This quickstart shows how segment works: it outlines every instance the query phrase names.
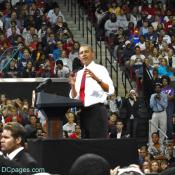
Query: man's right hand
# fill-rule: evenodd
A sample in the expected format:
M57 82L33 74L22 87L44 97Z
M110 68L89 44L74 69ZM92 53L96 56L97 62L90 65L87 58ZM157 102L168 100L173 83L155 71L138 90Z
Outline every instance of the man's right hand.
M75 73L73 72L71 72L69 76L69 82L71 85L75 85L76 77Z
M161 98L160 94L156 94L155 97L155 99L161 100Z
M69 76L69 82L71 86L71 94L72 98L75 98L77 95L76 89L75 89L76 75L74 72L71 72Z

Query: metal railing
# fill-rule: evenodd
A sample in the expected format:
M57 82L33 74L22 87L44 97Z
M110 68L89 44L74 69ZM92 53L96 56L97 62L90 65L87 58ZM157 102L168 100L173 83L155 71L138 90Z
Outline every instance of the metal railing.
M81 8L78 8L78 17L79 15L78 20L78 30L80 31L81 29L82 33L83 38L85 35L85 21L84 23L85 19L85 13L82 9L81 11Z
M86 18L86 39L88 44L89 42L89 33L90 35L90 43L92 47L93 45L93 29L92 31L93 27L91 23L90 23L87 17Z
M149 108L149 102L151 94L154 92L154 84L152 76L150 72L144 63L143 68L143 75L142 88L146 104L146 105L149 110L150 106Z
M118 68L118 63L113 64L115 59L112 55L107 46L103 47L102 42L103 42L101 36L97 41L96 35L94 32L93 28L94 28L93 24L91 22L90 16L86 15L90 13L92 13L87 10L91 10L91 6L84 8L83 8L79 5L77 0L65 0L65 5L72 18L73 18L75 23L78 21L78 29L81 33L83 38L86 38L86 42L92 46L95 42L95 53L96 59L98 58L100 64L106 66L106 67L109 71L109 73L112 79L114 80L116 88L116 93L118 93L118 82L119 75L118 77L118 72L119 66ZM122 79L123 85L125 89L125 96L127 92L127 88L132 88L132 85L130 81L128 76L123 72L122 75ZM103 60L103 52L105 55L105 60ZM128 81L130 87L128 87ZM94 40L93 42L93 38L95 38ZM115 81L114 79L115 76ZM71 5L71 9L70 7Z
M125 93L125 97L127 93L128 95L128 90L126 89L133 89L133 86L130 79L128 74L127 71L123 71L122 74L122 82L124 87ZM129 88L128 86L129 84Z
M1 67L0 65L0 70L1 72L5 71L7 67L8 67L10 63L16 56L19 51L19 48L17 46L14 46L10 47L4 50L4 51L0 56L0 63ZM9 53L7 52L10 52L10 55L8 55ZM4 64L3 62L4 60Z
M64 0L64 5L67 7L67 11L70 12L71 18L72 16L76 25L77 22L77 0Z

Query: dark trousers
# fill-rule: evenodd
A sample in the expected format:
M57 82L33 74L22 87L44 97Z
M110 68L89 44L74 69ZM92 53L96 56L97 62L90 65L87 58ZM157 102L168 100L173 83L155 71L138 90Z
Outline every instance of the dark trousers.
M98 104L93 105L89 107L83 107L81 112L80 115L80 123L82 135L82 138L107 138L107 116L108 118L107 113L106 107L102 103L98 103Z
M133 120L129 119L127 119L126 127L127 133L128 134L132 135L130 136L132 137L136 137L137 132L138 118L134 118Z
M169 139L172 139L173 137L173 120L174 106L171 105L171 107L169 104L166 110L167 114L167 133L166 133Z

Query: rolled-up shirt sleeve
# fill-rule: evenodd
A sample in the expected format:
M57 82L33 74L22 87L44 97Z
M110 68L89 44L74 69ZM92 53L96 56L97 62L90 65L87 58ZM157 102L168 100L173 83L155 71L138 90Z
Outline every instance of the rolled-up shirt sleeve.
M113 94L115 90L112 79L111 78L109 74L107 69L105 67L98 64L96 64L93 62L86 68L92 71L96 76L98 79L102 80L102 82L108 85L108 92L104 91L99 83L95 80L87 75L85 85L85 106L89 106L93 104L100 103L104 103L106 100L107 96ZM82 78L84 70L83 68L82 70L78 71L76 76L75 89L77 93L77 96L73 98L71 94L72 91L70 91L69 96L74 99L79 99L79 94L81 83Z

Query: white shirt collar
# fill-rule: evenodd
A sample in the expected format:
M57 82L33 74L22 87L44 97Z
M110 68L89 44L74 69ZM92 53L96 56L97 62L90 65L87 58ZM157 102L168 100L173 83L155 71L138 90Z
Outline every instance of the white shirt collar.
M7 157L11 160L21 151L25 148L23 147L19 147L21 148L18 148L10 153L11 154L7 154Z
M122 134L120 131L118 134L117 132L117 139L120 139Z
M86 67L84 64L84 69L88 68L94 65L96 63L93 61L91 61L90 64L89 63Z
M4 153L0 151L0 156L4 155L2 154Z

